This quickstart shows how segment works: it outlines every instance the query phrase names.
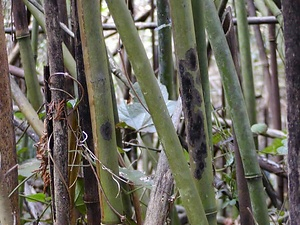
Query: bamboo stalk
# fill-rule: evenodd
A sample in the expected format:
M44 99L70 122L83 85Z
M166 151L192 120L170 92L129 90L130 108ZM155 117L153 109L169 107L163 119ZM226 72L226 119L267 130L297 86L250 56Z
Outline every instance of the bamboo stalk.
M63 57L64 63L70 74L74 77L76 77L76 64L74 59L64 43L62 43L63 55ZM33 15L38 22L44 32L46 31L45 22L45 17L42 11L38 10L29 0L23 0L23 1L28 9Z
M209 147L211 150L212 146L212 130L211 111L212 105L211 107L210 94L210 84L209 80L208 69L207 52L205 28L204 19L204 5L202 1L193 0L192 3L193 8L194 26L197 45L198 60L202 86L205 105L206 117L207 123L207 127L209 138Z
M154 74L146 54L142 43L139 37L131 16L126 6L125 2L121 1L107 0L106 2L113 17L121 38L133 67L138 81L157 130L161 142L164 147L177 187L179 188L183 204L185 207L191 224L208 224L204 212L202 204L191 175L185 159L183 153L182 149L175 130L169 115Z
M74 7L73 13L72 17L74 18L73 23L74 21L75 49L75 58L78 70L77 75L78 82L82 85L83 91L79 88L79 96L83 96L82 102L78 106L80 124L82 131L84 131L88 137L86 141L87 148L93 153L95 153L94 148L94 144L93 135L91 127L92 127L90 115L90 111L87 88L83 57L79 26L77 6L77 1L74 1L72 7ZM97 174L93 172L96 170L84 156L83 160L84 188L84 197L87 213L86 211L87 220L88 224L93 225L97 225L101 223L101 217L99 193L98 188L97 177L96 179Z
M280 96L278 78L278 72L277 57L276 50L277 46L276 39L276 26L274 25L269 25L268 28L269 32L270 54L270 101L270 108L273 128L276 129L280 130L282 129L281 122L281 115ZM284 201L284 197L286 184L287 184L286 180L281 177L277 177L278 191L278 195L281 202L282 204ZM282 156L277 156L276 158L277 162L283 161L284 157Z
M242 86L244 97L249 118L250 124L252 125L256 123L256 101L254 83L251 54L250 42L249 31L247 24L247 16L245 0L241 0L236 2L236 11L238 23L237 24L238 40L239 44L240 58L240 62L242 82Z
M53 175L52 179L54 196L52 196L53 219L54 225L65 224L70 224L70 201L68 181L68 132L66 108L66 94L64 93L65 87L65 81L63 59L61 43L62 43L61 32L58 17L58 10L57 0L50 0L45 2L45 14L46 30L48 42L48 49L49 59L50 75L48 81L51 93L51 103L54 107L50 107L46 115L53 113L52 119L53 127L53 148L49 151L53 161Z
M157 0L157 18L158 22L157 26L159 27L157 32L158 34L158 47L159 69L159 74L160 82L166 86L169 94L169 99L175 99L177 94L176 92L176 88L174 76L174 67L173 58L172 45L171 26L170 13L169 4L167 0Z
M264 43L261 31L260 30L260 26L256 25L253 26L255 37L256 40L259 53L259 57L262 64L263 70L264 80L265 78L267 88L269 91L270 94L270 77L269 64L265 49ZM247 0L248 11L249 11L250 16L255 16L256 14L256 9L254 4L254 0ZM267 97L266 101L268 101L270 97L270 96L267 95Z
M39 30L39 26L37 21L34 17L32 20L32 24L31 39L31 43L33 54L33 55L35 62L36 62L38 54L38 42Z
M12 93L10 89L10 82L8 64L7 54L4 30L4 26L3 5L1 0L0 1L0 66L0 88L1 86L0 96L0 164L0 224L13 224L20 225L20 213L18 201L18 192L13 192L10 198L7 196L14 190L18 184L18 172L16 167L17 163L17 157L14 126L13 121Z
M38 110L42 104L42 97L35 66L35 62L31 44L29 32L28 28L27 17L24 4L22 0L14 0L13 3L13 11L14 19L16 30L16 37L18 41L20 49L21 58L22 60L22 64L24 68L25 79L27 88L27 95L29 100L33 106L34 110Z
M191 166L194 176L194 180L198 189L206 215L209 224L217 224L216 217L217 210L214 191L212 187L213 182L211 140L212 136L211 129L211 109L209 85L207 66L206 47L206 42L204 26L204 5L202 1L192 1L192 5L185 1L170 1L172 24L175 50L177 59L182 100L185 119L188 147L190 155ZM192 55L192 49L196 55ZM205 91L205 98L202 96ZM205 193L201 190L207 190ZM196 65L188 65L194 63Z
M283 129L282 128L281 123L281 116L280 97L278 79L278 75L277 56L276 51L277 47L276 38L276 34L275 25L270 25L268 26L269 32L270 54L270 81L271 85L270 90L270 98L271 102L270 105L271 109L270 110L272 113L272 120L273 128L279 130Z
M240 219L240 223L244 225L253 225L254 221L251 212L251 208L252 210L249 192L247 184L245 177L244 171L241 158L240 151L237 144L236 139L234 134L233 133L234 139L234 152L236 168L236 176L238 193L239 209Z
M254 24L253 29L254 29L255 37L259 53L259 57L261 61L263 71L263 75L265 84L265 88L264 97L266 105L265 106L264 111L267 112L268 103L270 99L271 95L270 88L270 77L269 64L265 49L263 38L261 33L260 26ZM247 5L249 13L252 17L256 15L256 8L254 4L254 0L247 0ZM269 109L269 114L264 117L267 125L269 118L269 116L268 115L272 114L272 113ZM265 142L267 145L267 140L265 137Z
M269 0L263 0L265 1L264 2L269 10L272 14L274 16L275 16L278 21L279 25L279 27L277 37L277 44L278 42L277 49L278 53L282 61L284 62L285 56L284 48L283 35L283 18L281 10L280 10L274 2L275 1ZM264 1L262 0L260 0L260 1ZM265 13L268 14L268 12Z
M11 88L12 92L12 96L16 104L24 115L29 124L31 125L33 129L37 134L40 138L43 134L44 130L44 126L42 122L39 118L36 112L31 105L26 97L20 89L16 82L11 78L10 81Z
M241 90L234 65L224 34L223 30L219 21L217 13L212 1L210 0L205 0L205 9L206 28L216 59L218 67L222 77L225 93L229 108L229 112L232 118L237 142L239 147L244 168L245 176L250 194L254 217L260 225L269 224L268 211L267 212L266 198L262 182L262 175L257 161L254 141L251 132L249 119L248 119L246 107L243 99Z
M101 224L115 224L123 221L123 208L120 200L118 182L114 176L119 175L116 137L113 107L107 55L102 29L100 7L99 1L83 1L81 0L77 2L78 6L78 13L85 71L87 83L90 109L94 143L95 153L98 160L96 164L97 171L100 181L100 194ZM94 29L95 25L98 29Z
M270 0L264 0L264 1L266 5L272 13L276 18L278 21L281 27L283 27L283 18L282 14L280 10L277 6L274 1Z
M239 211L241 224L245 225L248 224L253 224L253 219L251 213L251 209L252 209L250 200L249 191L247 186L247 182L245 178L243 165L241 160L240 151L236 142L235 136L233 131L234 145L234 153L235 157L236 175L237 187L238 191ZM223 27L233 60L235 65L236 71L239 71L238 48L236 33L233 25L232 24L232 17L231 8L228 8L224 16L224 20L222 21Z

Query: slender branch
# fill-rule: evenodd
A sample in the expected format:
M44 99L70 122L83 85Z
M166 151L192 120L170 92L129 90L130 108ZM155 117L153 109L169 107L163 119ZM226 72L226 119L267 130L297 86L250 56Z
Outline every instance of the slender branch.
M275 24L279 23L275 16L265 16L261 17L248 17L247 20L249 25L258 24ZM160 27L158 27L156 22L136 22L135 25L138 30L149 29L157 29ZM103 30L116 30L116 27L114 23L104 23L103 26ZM15 32L15 28L12 29L11 27L6 27L5 29L5 33L10 34ZM233 18L233 22L236 26L237 22L236 18ZM44 33L43 29L40 28L39 31L40 33ZM29 28L30 31L33 29Z
M261 168L262 169L281 177L287 178L287 173L285 168L281 165L271 160L261 156L258 157L259 164Z

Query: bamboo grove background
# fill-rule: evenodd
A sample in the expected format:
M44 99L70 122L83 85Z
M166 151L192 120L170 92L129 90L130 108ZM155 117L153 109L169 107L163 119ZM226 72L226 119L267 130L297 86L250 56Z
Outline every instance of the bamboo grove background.
M0 97L0 224L175 224L260 224L296 224L299 219L299 164L298 160L299 82L297 76L299 69L298 43L300 32L298 27L300 4L293 1L251 0L228 1L224 0L163 0L159 1L119 0L94 1L74 0L14 0L1 2Z

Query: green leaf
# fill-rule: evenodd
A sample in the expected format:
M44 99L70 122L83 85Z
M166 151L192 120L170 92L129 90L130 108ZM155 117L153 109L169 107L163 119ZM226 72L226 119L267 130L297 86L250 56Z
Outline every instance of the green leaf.
M137 170L133 170L121 167L119 170L120 176L124 177L124 178L129 180L133 182L135 186L141 186L145 188L151 189L151 188L153 184L153 180L148 176L147 176L143 173Z
M118 107L119 119L123 122L118 126L126 126L123 124L124 122L127 126L139 131L150 133L156 132L151 116L146 109L147 109L147 106L139 86L137 82L133 86L135 92L132 91L130 92L133 97L133 102L129 104L124 103L126 102L121 102ZM168 100L168 94L167 90L165 86L161 84L159 84L161 90L163 94L163 97L165 101L170 115L172 115L175 109L177 102Z
M231 166L233 164L234 160L234 155L230 152L228 152L225 157L226 158L226 162L225 166L224 164L225 168Z
M41 119L45 118L46 114L46 112L47 111L43 110L39 113L38 114L39 118Z
M131 88L129 92L132 97L133 102L140 103L144 104L147 108L146 102L143 95L139 85L138 82L135 82L133 85L134 92Z
M25 118L23 113L20 111L16 111L14 114L17 118L23 120Z
M17 155L19 156L24 153L28 151L28 147L24 147L22 148L17 151Z
M46 199L46 195L43 193L35 193L37 194L33 194L24 196L27 200L27 201L32 202L36 202L47 203Z
M134 128L135 130L139 130L147 125L151 125L149 124L150 120L150 116L140 103L125 104L125 102L122 102L119 106L118 110L119 114L120 121L121 121L125 122L128 126Z
M75 206L78 211L82 214L85 215L86 213L86 207L83 199L84 191L84 182L82 178L78 178L76 182L75 197Z
M119 153L123 153L131 151L131 148L121 148L119 147L117 148Z
M283 146L282 140L284 139L279 138L275 138L272 143L272 144L268 146L259 152L262 153L267 154L278 155L278 153L277 149Z
M212 140L214 145L220 143L220 142L225 140L229 137L231 136L231 131L228 127L228 129L223 129L222 131L218 132L217 131L214 135L213 133L213 138Z
M267 125L263 123L257 123L259 124L255 124L251 126L251 131L256 134L264 134L268 129Z
M185 150L183 150L184 156L187 162L189 162L190 158L189 152Z
M67 102L67 106L69 109L73 109L76 105L78 101L78 100L76 97L75 99L71 99L68 101Z
M136 130L132 127L128 126L125 122L122 121L116 124L116 128L120 128L127 129Z
M281 141L282 145L281 147L277 148L277 153L280 155L287 155L288 153L288 146L287 139L284 139Z

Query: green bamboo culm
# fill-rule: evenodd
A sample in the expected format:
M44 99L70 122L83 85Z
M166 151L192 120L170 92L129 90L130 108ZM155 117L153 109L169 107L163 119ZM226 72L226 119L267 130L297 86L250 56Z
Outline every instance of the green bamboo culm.
M255 5L257 9L261 14L263 16L267 16L271 15L269 13L270 11L272 15L275 16L279 24L275 27L277 27L276 36L277 47L276 49L279 55L281 60L284 62L285 60L284 44L283 29L283 16L281 11L277 6L273 0L255 0Z
M12 96L15 103L23 114L26 119L30 125L40 138L44 133L44 127L43 122L39 119L38 115L32 105L33 104L30 104L28 100L16 82L12 77L10 80L10 83L12 92Z
M203 81L200 73L196 39L194 22L193 21L192 6L191 2L184 0L170 0L171 15L175 50L178 66L183 107L185 119L188 145L190 155L191 167L194 175L195 181L207 218L209 224L217 224L216 216L217 211L213 181L212 158L209 137L205 103L203 95ZM198 1L199 4L194 4L194 10L197 11L198 16L194 16L198 20L196 24L201 26L197 32L199 42L204 45L198 50L203 50L206 55L206 47L204 29L204 15L200 12L204 10L204 5ZM207 91L208 82L207 67L207 58L203 57L205 61L201 65L204 76L205 84L209 102L208 106L210 109L209 87ZM202 14L202 19L199 15Z
M167 0L157 0L157 13L158 29L157 34L158 32L158 50L159 70L159 74L160 82L165 85L168 91L169 95L169 99L175 100L177 96L176 89L176 84L174 80L174 65L173 61L172 42L171 27L170 12L169 5Z
M62 43L63 54L63 58L64 64L67 69L72 77L76 78L76 64L74 59L64 43ZM42 11L41 11L37 8L28 0L23 0L23 1L28 9L32 14L39 24L44 32L46 31L45 24L45 17Z
M277 25L278 28L276 36L277 46L277 51L280 57L283 62L285 61L285 52L284 48L285 48L284 44L283 29L284 24L283 19L282 11L278 8L274 1L270 0L264 0L265 1L264 2L271 13L271 14L275 16L279 23L279 25ZM259 1L263 1L263 0L261 0ZM269 15L268 13L267 15Z
M198 58L199 67L203 92L203 94L205 105L206 117L209 140L210 150L212 147L212 126L211 107L212 109L210 98L210 85L208 71L207 51L206 38L205 30L204 13L204 1L192 0L193 15L194 21L194 26L196 38Z
M283 29L283 16L281 11L277 6L274 1L270 0L264 0L265 3L268 8L277 19L279 23L279 24ZM261 1L263 0L259 0Z
M93 135L96 156L100 162L96 162L96 167L100 182L100 196L101 220L102 224L120 224L123 211L122 202L119 193L119 188L116 180L112 177L119 174L115 126L112 98L110 76L107 56L102 29L100 6L100 1L90 1L78 0L78 13L84 61L90 107Z
M248 25L247 18L247 14L245 0L236 1L236 7L237 23L238 39L240 55L241 72L242 78L242 85L245 101L250 123L252 125L256 123L256 105L255 90L253 76L252 63L251 56L250 41Z
M34 18L33 17L32 25L31 40L31 44L34 58L35 62L37 60L38 48L38 40L39 30L39 26L37 20Z
M39 24L36 18L33 17L32 20L32 26L31 37L31 41L32 49L35 61L37 60L38 52L38 45L39 29ZM40 5L40 0L38 0L37 1Z
M205 29L204 8L204 1L192 0L193 15L194 21L194 25L197 47L198 59L200 75L204 101L207 127L206 131L207 139L207 148L208 152L207 163L207 167L203 175L203 177L199 182L198 188L200 191L200 196L205 209L209 224L216 224L217 222L216 217L217 209L214 190L211 185L213 183L212 154L212 121L211 112L210 89L210 85L208 73L208 69L207 50ZM200 190L210 190L206 192Z
M25 11L25 6L22 0L14 0L13 3L13 9L14 19L16 30L16 38L18 41L20 47L20 51L22 62L24 68L24 72L27 89L27 96L34 109L37 110L41 107L42 103L43 102L39 83L35 66L35 61L33 53L31 44L29 31L28 27L26 9Z
M194 225L201 224L208 225L200 197L198 193L183 153L182 148L173 125L166 106L150 63L129 11L124 1L106 0L109 10L113 17L118 31L129 58L145 99L156 128L158 135L166 153L172 173L176 182L176 185L180 191L180 195L188 216L190 224Z
M207 33L215 55L216 60L222 79L226 97L236 136L241 155L248 187L249 189L253 213L255 219L259 225L269 224L268 212L267 208L265 191L262 182L262 175L257 161L257 157L252 133L251 132L250 125L245 104L243 98L237 75L231 55L223 30L218 17L217 12L212 0L205 0L205 22Z
M34 56L33 54L29 36L28 37L20 39L18 39L18 43L19 43L22 62L24 68L24 72L27 90L27 95L28 99L36 111L41 107L42 103L43 102L39 83L36 71Z

